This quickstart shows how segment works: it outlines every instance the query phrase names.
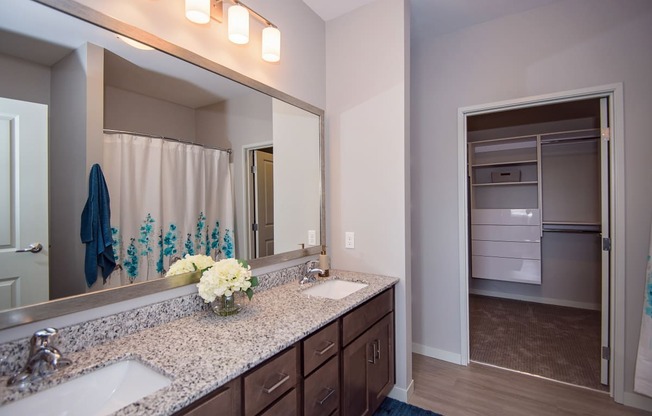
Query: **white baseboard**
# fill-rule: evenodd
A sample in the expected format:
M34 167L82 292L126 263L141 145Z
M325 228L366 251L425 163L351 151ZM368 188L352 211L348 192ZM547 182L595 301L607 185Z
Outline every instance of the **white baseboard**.
M652 411L652 398L639 394L632 392L624 392L624 405L648 411Z
M539 303L561 306L583 309L594 310L600 310L602 305L593 303L572 301L559 299L530 296L508 293L477 289L469 289L470 294L509 299Z
M414 391L414 380L411 380L407 388L407 389L400 388L395 385L389 393L388 397L405 403L409 403L408 402Z
M433 358L449 362L460 365L462 364L461 354L451 352L415 343L413 343L412 346L413 353L417 353L423 355Z

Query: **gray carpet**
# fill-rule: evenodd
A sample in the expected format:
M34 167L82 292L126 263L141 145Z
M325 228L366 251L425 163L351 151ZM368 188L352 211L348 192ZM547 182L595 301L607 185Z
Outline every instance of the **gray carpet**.
M470 328L471 360L529 373L573 384L605 391L609 389L600 383L600 312L566 307L471 295L470 300Z

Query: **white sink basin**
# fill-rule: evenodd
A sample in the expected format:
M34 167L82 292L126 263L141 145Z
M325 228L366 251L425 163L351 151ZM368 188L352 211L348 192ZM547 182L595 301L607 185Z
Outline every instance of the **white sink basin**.
M171 380L167 377L134 360L125 360L102 368L22 399L0 407L0 415L33 415L40 414L70 416L108 415L170 384Z
M303 293L308 295L313 296L338 300L343 298L369 285L366 284L341 280L329 280L322 283L320 283L303 291Z

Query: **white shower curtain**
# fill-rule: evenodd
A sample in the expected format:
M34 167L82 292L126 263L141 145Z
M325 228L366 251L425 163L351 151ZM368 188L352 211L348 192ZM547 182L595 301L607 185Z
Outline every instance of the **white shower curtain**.
M110 195L111 205L111 221L115 253L120 267L110 276L112 281L118 273L121 284L144 281L163 276L174 259L189 254L206 254L216 258L234 258L234 208L231 173L228 153L195 145L127 134L104 134L104 159L103 168Z
M634 390L639 393L652 396L652 229L651 231L649 253L647 259L647 264L644 301L640 335L636 365Z

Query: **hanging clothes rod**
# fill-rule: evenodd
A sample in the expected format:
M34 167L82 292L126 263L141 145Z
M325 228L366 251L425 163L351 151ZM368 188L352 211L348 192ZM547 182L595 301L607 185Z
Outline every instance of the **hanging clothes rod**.
M584 130L579 130L563 132L542 134L541 137L541 143L542 145L546 144L568 142L574 142L588 140L596 140L600 138L600 129L586 129Z
M232 154L232 149L226 149L215 147L205 145L184 140L162 136L136 132L130 131L118 130L108 129L104 129L104 133L111 134L127 134L140 136L159 139L181 143L185 144L194 145L209 149L227 152L228 154Z
M549 228L545 228L544 227L543 232L567 233L582 234L600 234L601 232L602 231L596 230L572 229L563 229Z
M556 144L569 144L588 141L595 141L600 139L600 137L590 137L586 138L567 138L549 139L545 141L541 139L541 145Z

